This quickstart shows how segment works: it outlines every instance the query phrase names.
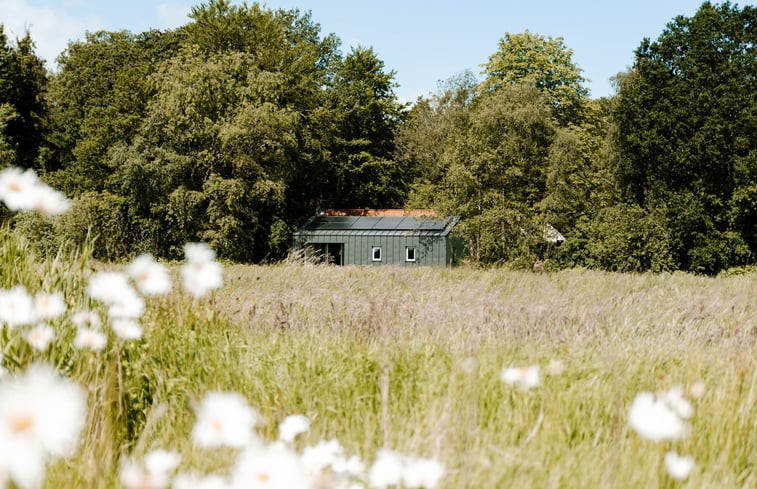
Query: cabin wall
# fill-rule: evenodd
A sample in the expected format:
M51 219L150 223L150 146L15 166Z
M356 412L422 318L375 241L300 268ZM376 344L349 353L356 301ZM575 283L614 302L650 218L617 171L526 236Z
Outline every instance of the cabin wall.
M375 232L349 234L343 233L336 234L324 233L313 234L299 233L295 236L294 249L305 249L307 258L308 243L341 243L343 247L342 256L344 265L384 266L388 265L408 267L421 266L443 266L449 263L448 258L449 254L446 236L421 236L416 234L396 235L387 235ZM381 247L381 261L372 261L372 251L375 246ZM407 247L415 247L415 261L406 261Z

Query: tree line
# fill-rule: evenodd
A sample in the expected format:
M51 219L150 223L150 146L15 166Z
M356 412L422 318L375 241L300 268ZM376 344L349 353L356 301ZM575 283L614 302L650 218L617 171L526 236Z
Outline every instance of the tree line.
M321 207L431 207L443 214L462 216L458 229L476 263L530 267L537 261L554 268L579 266L621 271L685 270L708 273L750 264L757 247L757 57L756 7L704 2L694 16L673 18L656 40L642 39L632 67L614 77L615 95L593 100L564 40L528 32L504 35L479 76L467 71L440 83L437 91L406 105L397 100L394 76L371 48L355 47L345 54L335 34L324 35L310 13L214 0L192 8L189 24L170 31L88 33L84 40L70 43L58 59L58 71L46 72L29 35L12 43L0 28L0 165L31 168L75 201L72 210L52 221L33 214L5 218L49 248L95 235L95 255L108 260L146 252L169 259L180 257L184 242L207 241L223 258L243 262L273 261L286 256L294 229ZM567 238L559 247L544 240L544 228L549 223Z

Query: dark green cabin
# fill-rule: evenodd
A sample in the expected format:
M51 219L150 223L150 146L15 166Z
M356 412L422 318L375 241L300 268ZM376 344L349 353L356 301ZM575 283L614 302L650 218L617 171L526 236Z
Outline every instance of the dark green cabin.
M438 218L418 215L398 215L401 211L377 213L379 215L317 215L311 218L294 233L294 249L303 251L306 259L310 261L324 261L333 265L404 266L451 266L459 261L464 251L463 243L450 234L459 218L455 217Z

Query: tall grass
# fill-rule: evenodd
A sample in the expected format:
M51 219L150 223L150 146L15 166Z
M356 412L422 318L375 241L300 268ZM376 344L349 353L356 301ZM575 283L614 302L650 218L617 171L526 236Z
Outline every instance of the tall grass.
M306 445L334 437L369 463L382 446L413 455L438 457L448 469L440 487L757 487L757 359L756 278L750 275L716 278L683 275L624 275L575 270L546 275L500 270L451 269L348 268L288 265L266 267L230 265L225 268L225 287L209 299L195 301L178 290L168 297L150 300L144 320L145 338L135 342L112 341L106 352L80 352L69 347L73 326L61 320L56 347L43 354L26 349L6 331L2 341L9 370L44 357L88 389L91 415L76 458L57 462L50 469L46 486L52 488L117 487L118 462L124 455L140 455L156 448L176 449L185 454L181 467L205 473L226 470L229 452L201 450L190 443L194 405L210 390L240 391L263 415L262 436L274 440L278 422L291 413L303 413L312 420L311 431L296 443ZM94 264L85 253L63 252L54 257L36 256L22 239L5 231L1 237L2 288L22 284L31 290L53 289L63 291L71 309L90 304L83 291ZM701 380L706 387L704 396L694 401L691 435L680 442L655 443L642 440L628 427L628 408L636 393L682 386L687 389ZM498 375L505 366L546 365L556 359L566 366L561 375L543 377L540 387L526 391L503 384ZM686 482L673 482L662 467L662 455L671 448L695 458L697 466Z

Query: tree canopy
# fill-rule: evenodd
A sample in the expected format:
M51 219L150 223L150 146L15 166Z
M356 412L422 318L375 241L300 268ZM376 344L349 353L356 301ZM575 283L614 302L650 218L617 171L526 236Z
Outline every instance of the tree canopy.
M621 271L684 270L711 273L752 262L757 245L757 96L754 6L704 3L692 17L676 16L655 40L642 39L631 69L616 76L617 95L591 100L582 71L564 40L529 32L505 33L483 67L481 80L468 70L439 83L438 91L406 105L397 100L395 74L371 47L357 46L343 54L338 36L322 33L311 13L215 0L193 7L188 24L170 31L98 31L70 44L58 59L59 71L48 74L28 33L22 39L8 40L0 24L0 166L16 165L37 170L45 180L75 199L73 209L53 222L22 216L13 222L38 236L53 251L63 240L82 240L92 232L97 258L115 259L147 251L166 258L177 258L185 241L206 240L224 258L248 263L284 258L297 225L323 207L433 207L443 214L462 216L457 229L477 262L531 266L536 262L552 267L581 266ZM567 238L560 247L544 238L551 226Z

